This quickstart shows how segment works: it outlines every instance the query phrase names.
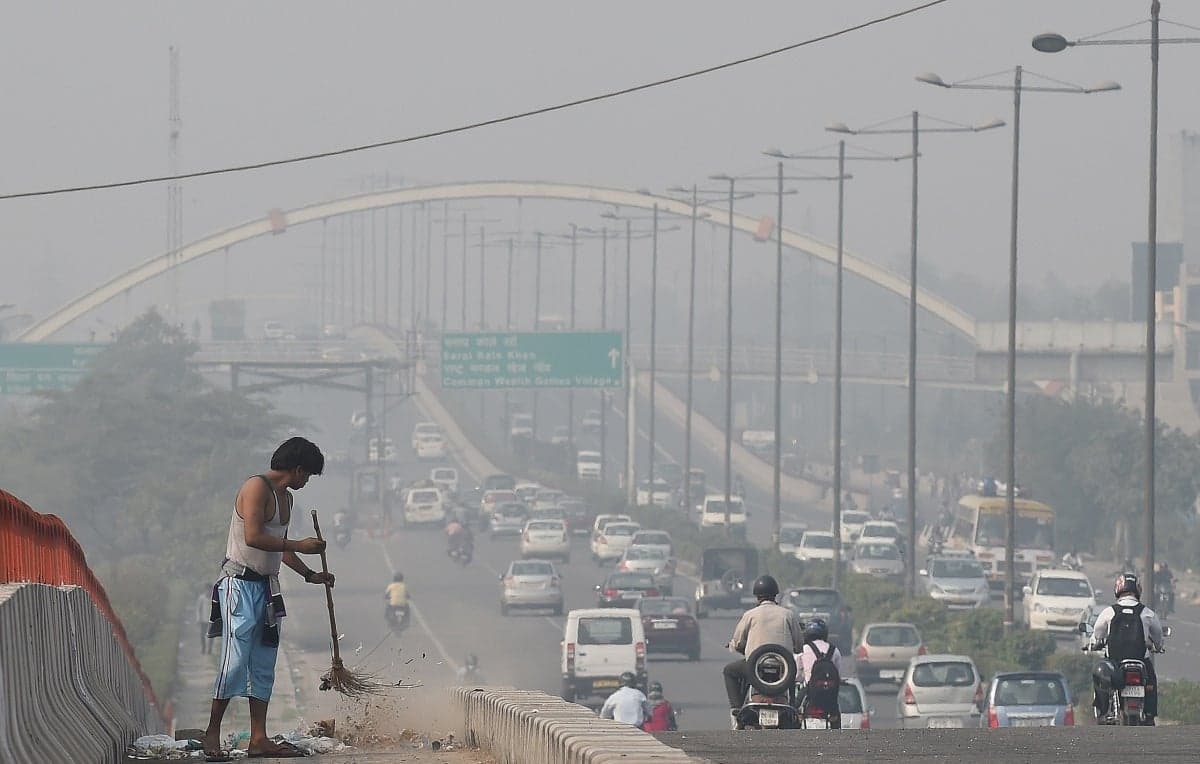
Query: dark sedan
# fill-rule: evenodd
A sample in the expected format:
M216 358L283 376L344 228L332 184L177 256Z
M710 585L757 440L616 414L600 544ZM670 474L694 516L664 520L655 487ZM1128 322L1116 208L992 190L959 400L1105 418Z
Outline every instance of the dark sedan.
M597 607L633 608L642 597L658 597L660 593L656 586L653 576L647 573L612 573L600 584L595 587L598 594Z
M692 614L690 599L680 597L654 597L646 596L639 600L636 606L642 616L643 628L646 636L648 653L682 653L687 655L690 660L699 660L701 650L700 633L697 621Z

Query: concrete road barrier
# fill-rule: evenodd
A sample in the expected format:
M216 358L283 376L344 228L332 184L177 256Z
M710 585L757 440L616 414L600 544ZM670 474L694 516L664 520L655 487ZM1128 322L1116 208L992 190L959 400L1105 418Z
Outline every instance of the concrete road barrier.
M64 762L121 762L126 746L138 736L162 731L163 724L158 711L146 696L142 677L130 664L106 617L95 607L86 589L78 586L31 584L0 584L0 761L57 764Z
M679 750L663 744L650 735L628 725L601 718L585 707L542 692L507 688L474 688L460 687L451 689L452 702L459 713L460 728L457 733L460 739L489 753L500 764L515 764L519 762L538 762L542 764L602 764L609 762L672 764L696 763L700 761Z

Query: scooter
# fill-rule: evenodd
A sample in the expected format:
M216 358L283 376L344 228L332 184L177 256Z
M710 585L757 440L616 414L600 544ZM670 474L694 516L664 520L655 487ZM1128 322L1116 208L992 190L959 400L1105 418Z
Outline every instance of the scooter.
M407 627L409 620L409 607L405 605L394 607L389 605L385 607L385 619L393 633L398 635Z
M790 650L780 645L769 644L760 646L747 659L747 669L750 685L746 700L737 713L737 728L751 730L782 729L799 729L798 713L794 704L797 669L794 657Z
M463 567L467 567L473 559L473 544L469 543L465 543L449 548L447 551L448 556Z

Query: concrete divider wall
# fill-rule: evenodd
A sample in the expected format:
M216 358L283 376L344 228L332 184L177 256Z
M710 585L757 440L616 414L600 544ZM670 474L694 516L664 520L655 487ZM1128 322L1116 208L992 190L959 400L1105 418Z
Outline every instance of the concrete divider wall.
M157 709L146 695L141 674L131 666L106 617L95 607L88 592L80 586L32 584L0 584L0 761L57 764L64 762L120 762L126 746L138 736L162 731L163 725Z
M452 701L459 713L459 738L490 753L499 764L535 762L539 764L603 764L607 762L678 764L698 762L681 750L669 747L648 734L628 725L601 718L585 707L542 692L507 688L478 688L458 687L451 690Z

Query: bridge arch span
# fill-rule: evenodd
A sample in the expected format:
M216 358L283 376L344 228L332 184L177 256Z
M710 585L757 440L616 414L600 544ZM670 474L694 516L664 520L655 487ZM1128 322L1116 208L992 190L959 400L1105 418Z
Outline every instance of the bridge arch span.
M127 270L73 300L46 317L28 326L17 338L24 342L44 341L74 321L122 293L183 264L223 250L236 244L281 230L280 225L290 227L357 212L423 202L446 202L487 198L538 198L650 209L656 204L662 212L683 216L692 214L689 202L627 190L566 183L520 181L481 181L376 191L300 207L237 225L201 238L172 253L165 253ZM906 299L909 291L907 279L862 258L844 252L844 269ZM975 319L946 300L920 289L917 305L974 340ZM783 242L786 247L805 252L832 264L836 262L836 248L792 229L784 229ZM733 228L751 234L758 230L758 218L734 214ZM728 225L726 216L717 214L707 219L718 225Z

